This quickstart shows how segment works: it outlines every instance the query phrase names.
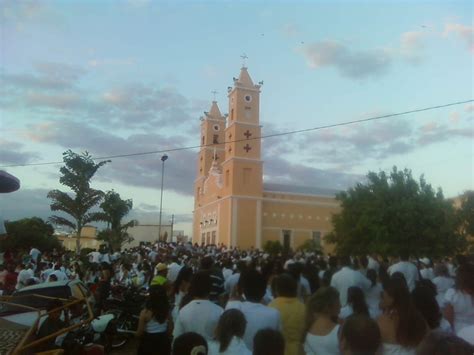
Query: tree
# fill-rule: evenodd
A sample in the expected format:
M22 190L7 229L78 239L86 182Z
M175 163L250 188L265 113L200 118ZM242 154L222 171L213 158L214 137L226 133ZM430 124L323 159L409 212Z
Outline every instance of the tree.
M91 211L96 205L100 203L104 195L102 191L90 188L90 181L100 167L111 161L102 161L96 164L88 152L78 154L69 150L63 153L63 160L65 165L60 168L60 183L70 188L74 194L73 196L65 192L58 190L53 190L48 193L47 197L52 200L50 207L52 211L61 211L72 217L72 220L56 215L49 218L53 224L66 226L76 231L76 252L80 254L80 236L82 228L89 223L103 220L103 213Z
M278 254L283 252L283 248L282 244L278 241L271 241L269 240L264 244L263 249L265 252L271 255L278 255Z
M302 245L298 247L298 250L308 252L312 252L317 254L321 254L321 247L315 240L311 239L307 239Z
M465 239L458 232L458 224L454 208L450 202L444 198L441 189L436 192L425 180L422 175L418 183L412 176L411 171L407 170L400 171L395 167L388 175L384 172L377 173L369 172L366 183L360 183L346 192L338 193L337 198L341 204L341 212L332 218L333 231L328 237L328 241L336 244L336 250L339 254L362 255L373 253L395 256L406 254L432 257L452 254L465 247Z
M103 211L103 220L107 222L107 229L98 233L98 239L106 241L114 250L120 250L123 243L130 242L134 239L127 233L127 229L138 224L137 220L132 220L125 224L122 224L122 220L130 211L133 207L133 201L130 199L126 200L122 200L119 194L113 190L106 193L103 201L100 206Z
M460 231L470 242L470 250L474 252L474 243L472 238L474 237L474 191L466 191L461 197L461 202L459 210L457 212L459 220L460 226Z
M3 238L0 244L0 250L15 249L28 249L31 247L37 247L41 252L50 251L54 248L58 249L63 248L57 237L53 235L54 229L52 225L38 217L33 217L31 218L25 218L15 221L7 221L5 224L7 232L7 237Z

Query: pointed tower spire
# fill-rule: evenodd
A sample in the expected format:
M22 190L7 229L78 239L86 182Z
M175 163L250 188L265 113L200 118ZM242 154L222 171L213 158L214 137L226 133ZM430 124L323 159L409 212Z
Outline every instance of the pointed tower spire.
M222 115L218 106L217 101L213 100L211 106L209 113L208 112L207 116L214 119L219 119L223 118L223 115Z
M244 87L246 87L253 88L254 86L253 82L247 70L247 67L243 66L241 69L239 77L237 81L237 83Z

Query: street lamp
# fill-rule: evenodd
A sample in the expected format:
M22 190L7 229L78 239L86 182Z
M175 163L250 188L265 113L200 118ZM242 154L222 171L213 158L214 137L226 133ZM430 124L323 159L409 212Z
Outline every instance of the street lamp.
M162 208L163 192L164 174L165 166L165 162L168 158L168 157L165 153L161 158L162 164L162 168L161 187L160 207L159 216L158 237L159 240L161 240L161 233L162 215Z

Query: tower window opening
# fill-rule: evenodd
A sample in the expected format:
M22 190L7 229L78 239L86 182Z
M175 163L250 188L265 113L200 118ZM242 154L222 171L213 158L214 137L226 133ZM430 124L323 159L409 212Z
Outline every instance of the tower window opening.
M219 142L218 143L218 138L219 136L215 134L214 136L213 134L213 144L218 144Z
M202 145L204 145L205 141L205 137L203 136L202 135L201 144Z

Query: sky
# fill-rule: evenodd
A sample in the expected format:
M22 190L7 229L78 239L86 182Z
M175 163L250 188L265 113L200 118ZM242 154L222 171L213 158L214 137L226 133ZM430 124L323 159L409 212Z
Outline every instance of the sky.
M144 0L112 1L40 1L0 0L0 168L21 179L21 190L0 196L0 215L10 220L34 216L47 218L52 214L46 194L51 189L66 189L59 182L59 165L29 166L23 164L61 161L64 150L87 151L96 157L151 151L164 151L179 147L199 145L199 119L210 106L214 89L222 112L228 112L227 89L239 72L244 52L248 58L246 64L254 82L263 81L260 117L263 135L339 123L473 99L474 62L473 3L469 1L151 1ZM473 102L455 106L363 123L263 140L264 180L270 182L344 189L363 181L368 171L390 170L394 166L411 169L417 179L420 175L450 198L474 187L473 143L474 133L474 106ZM133 199L134 207L129 217L144 223L157 223L160 198L161 153L127 158L116 158L99 170L91 186L105 191L113 189L125 199ZM165 171L163 204L164 224L174 214L177 228L190 234L193 208L193 184L197 169L197 149L168 153Z

